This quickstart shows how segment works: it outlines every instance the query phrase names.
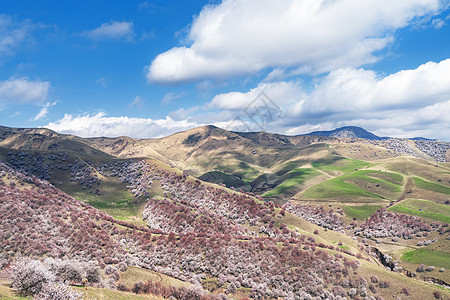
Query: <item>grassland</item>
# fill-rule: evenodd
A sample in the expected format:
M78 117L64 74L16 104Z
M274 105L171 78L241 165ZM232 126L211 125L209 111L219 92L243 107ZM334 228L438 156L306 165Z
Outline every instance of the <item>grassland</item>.
M428 190L439 193L446 194L450 194L450 188L442 185L427 181L417 177L413 177L416 187Z
M388 209L389 210L395 212L422 217L441 222L450 223L450 207L446 205L441 204L426 200L408 199L396 204Z
M136 267L129 266L126 272L122 273L119 281L128 287L131 288L135 282L140 281L147 282L145 281L150 280L156 282L160 282L164 286L173 286L178 287L185 286L189 286L190 284L166 275L149 270L144 269Z
M202 170L198 176L204 173L211 171L218 171L235 176L247 181L255 179L259 175L261 174L262 170L259 169L258 166L252 165L244 161L239 160L235 158L214 157L216 158L203 159L198 161L194 164L190 165L189 168L198 171L193 172L194 174L200 172L197 170Z
M419 185L416 184L417 187L422 188L427 190L430 188L435 189L430 185L425 184L427 183L422 183L422 181L426 181L431 183L435 183L443 186L449 188L450 184L450 176L446 173L449 171L447 164L431 162L423 160L417 158L403 157L398 157L393 159L389 159L383 162L379 167L398 173L409 176L418 178ZM443 188L438 187L438 190ZM423 187L420 187L421 183ZM442 194L445 195L446 193Z
M164 298L151 295L140 294L136 294L129 292L123 292L115 290L106 289L91 287L87 287L86 289L79 287L75 287L74 290L83 294L83 299L105 299L118 300L153 299L164 299Z
M133 293L129 292L122 292L115 290L106 289L91 287L84 288L80 287L70 287L74 290L82 294L83 299L100 299L123 300L146 299L163 299L163 298L150 295L145 295L141 294L137 295ZM20 296L14 289L10 288L8 283L0 281L0 299L10 300L31 299L33 297L28 297Z
M297 186L309 179L310 179L321 174L321 173L314 169L310 168L298 168L300 169L295 169L282 176L280 180L281 182L280 184L270 191L264 194L263 197L277 196L293 189Z
M281 176L287 173L308 163L308 161L306 160L291 160L293 161L289 161L282 164L277 168L276 175Z
M341 199L345 198L348 201L354 202L354 197L366 197L378 199L394 199L401 191L400 178L392 173L369 170L360 170L337 177L321 183L310 188L304 192L303 197L307 199L325 199L334 198Z
M353 159L349 159L339 156L334 155L327 158L322 158L312 162L312 166L323 171L339 171L343 173L349 173L362 168L366 167L370 165L370 163L364 161Z
M390 289L379 289L377 296L381 296L385 299L434 299L433 292L438 290L444 299L449 299L450 294L449 290L437 285L436 285L420 280L415 280L407 277L400 273L390 271L380 268L374 264L361 260L361 264L357 272L362 276L368 278L374 275L391 283ZM407 288L411 295L407 297L400 292L403 288Z
M375 178L383 180L391 183L397 185L401 185L404 181L404 177L401 175L397 173L390 172L370 171L362 171L366 176Z
M304 192L303 197L309 199L315 199L340 198L351 196L356 196L373 198L377 198L381 199L382 197L373 193L368 192L365 190L354 185L345 182L339 178L335 178L314 186L310 188Z
M235 176L230 175L219 171L213 171L205 173L204 174L198 177L201 181L202 180L213 183L221 183L225 184L225 186L229 187L233 187L239 190L240 189L248 191L251 189L251 185L248 182L241 180Z
M6 281L0 280L0 299L11 300L27 299L31 299L31 297L27 297L21 296L13 289L9 287L10 283Z
M437 251L428 249L417 249L412 251L406 252L401 258L401 259L411 263L423 264L438 267L443 267L449 270L450 266L450 253L446 252Z
M358 220L365 220L373 214L378 210L385 206L382 205L360 205L356 206L343 206L342 208L348 218L354 218Z
M116 218L129 220L130 218L138 216L145 200L137 198L126 190L126 184L121 183L115 178L105 178L99 188L102 193L101 195L97 195L88 191L83 190L79 184L66 181L60 187L63 191L84 202L88 203L94 207L107 213Z

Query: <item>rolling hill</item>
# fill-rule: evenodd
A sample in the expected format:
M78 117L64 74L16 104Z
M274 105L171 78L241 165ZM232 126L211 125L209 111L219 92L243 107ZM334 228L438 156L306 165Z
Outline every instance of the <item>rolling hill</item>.
M61 134L45 129L20 129L0 127L0 204L5 206L0 224L2 245L7 245L0 252L1 267L7 268L21 255L67 260L89 261L96 266L100 277L97 282L90 282L89 290L93 297L106 297L104 286L120 287L121 298L132 297L129 291L134 288L140 274L149 280L146 288L155 297L192 294L191 300L197 297L263 298L324 297L328 299L343 297L403 297L406 289L413 298L431 298L436 291L442 298L449 297L448 255L450 247L447 207L450 203L450 171L448 143L433 140L367 139L356 136L287 136L263 132L251 133L230 132L213 126L204 126L157 139L107 138L84 138ZM130 271L111 273L105 269L116 268L123 261ZM155 276L166 279L165 287L156 288ZM422 263L435 268L416 273Z

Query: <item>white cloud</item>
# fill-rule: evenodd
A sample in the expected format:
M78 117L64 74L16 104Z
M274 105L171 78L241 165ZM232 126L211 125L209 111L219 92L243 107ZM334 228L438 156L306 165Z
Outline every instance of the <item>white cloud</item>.
M252 73L267 68L292 68L313 73L325 72L345 67L357 67L377 60L376 52L383 49L392 41L395 30L406 26L415 18L438 13L440 8L440 0L338 0L334 1L324 0L286 0L282 1L270 0L223 0L219 5L206 5L191 26L188 37L191 45L187 47L175 47L157 56L148 68L147 79L151 82L169 83L196 80L211 77L223 77L239 74Z
M22 112L17 111L16 112L10 115L9 118L14 118L18 117L21 113Z
M139 109L141 109L143 106L145 102L141 97L137 96L136 96L132 103L130 103L128 107L131 108L135 107Z
M450 58L439 63L431 62L426 63L413 70L406 70L384 77L380 77L372 71L349 69L340 70L330 73L303 101L298 103L289 110L288 125L294 122L306 124L329 124L327 129L345 125L355 125L369 128L379 135L406 137L423 136L444 139L450 141L450 75Z
M122 22L112 21L108 23L104 23L99 27L95 29L89 31L85 31L83 34L88 37L95 40L110 39L125 39L131 41L134 35L133 28L133 22Z
M12 55L15 49L21 45L29 41L29 37L34 27L35 26L28 21L20 22L16 22L9 16L0 14L0 57L6 55Z
M293 102L297 102L304 97L304 93L298 81L283 81L279 82L273 82L269 83L265 82L260 83L257 87L245 93L239 92L232 92L216 95L210 102L205 105L205 109L225 109L242 111L253 106L258 107L268 105L272 106L275 108L282 108ZM268 99L259 102L260 95L264 92Z
M287 77L286 71L283 69L279 68L275 68L268 74L264 80L265 81L269 82L272 81L280 81Z
M411 111L446 101L450 99L450 58L437 63L431 61L412 70L404 70L380 79L375 72L362 69L343 69L331 72L314 90L304 101L298 102L292 111L293 115L312 118L319 116L333 116L366 113L378 113L382 111L393 111L406 108Z
M156 120L143 118L109 117L102 113L94 115L66 115L61 119L46 126L51 129L64 133L70 133L86 137L99 136L114 136L125 135L138 138L166 136L175 132L202 125L211 124L230 130L261 130L261 126L244 113L244 109L263 91L283 110L284 114L265 119L268 131L289 134L300 134L318 130L327 130L347 125L361 126L381 136L390 136L407 137L422 136L450 141L450 75L450 59L439 62L429 62L411 70L404 70L384 77L370 70L349 68L333 71L317 83L313 91L309 92L302 89L300 81L263 82L249 92L232 92L218 95L202 107L195 107L174 111L165 118Z
M189 109L181 108L175 111L170 112L168 115L171 118L175 120L182 120L189 119L191 115L199 110L199 107L197 106L193 106L195 107L187 108Z
M398 136L411 137L421 133L426 136L442 138L450 141L450 75L450 59L439 62L429 62L411 70L405 70L383 77L370 70L349 68L337 70L332 72L317 83L313 91L307 92L301 88L301 83L293 81L267 82L260 83L257 87L247 92L233 92L217 95L204 107L208 109L219 109L232 112L230 119L237 116L249 120L244 113L244 109L263 91L282 109L283 115L264 119L268 122L265 127L270 131L289 134L299 134L317 130L327 130L346 125L353 125L365 127L382 135L394 133ZM260 130L257 125L252 127L256 130ZM259 114L253 119L258 120Z
M42 108L39 112L33 119L35 121L39 120L43 118L47 117L48 113L48 111L49 107L54 106L59 102L57 101L51 103L49 102L47 102Z
M107 84L107 79L104 77L99 78L96 82L96 84L100 84L103 88L106 88Z
M268 83L264 82L259 84L256 88L244 93L240 92L231 92L217 95L204 107L212 109L223 109L240 110L244 109L253 103L253 101L257 101L258 96L263 92L273 101L276 106L280 107L285 106L289 103L300 100L298 99L304 96L299 82L294 81L286 82L278 82Z
M205 125L213 125L230 130L245 129L244 124L248 129L253 125L232 118L230 114L223 113L221 118L216 115L208 113L191 118L189 114L198 111L198 106L185 111L179 110L171 113L163 119L139 118L133 118L125 116L117 117L109 117L103 111L94 115L89 114L77 115L65 114L64 117L54 122L51 122L42 127L48 128L60 133L73 134L82 137L110 137L127 136L135 138L155 138L167 136L174 133ZM229 118L223 116L229 116Z
M146 1L144 1L138 4L138 9L153 9L151 10L158 8L154 3L150 3Z
M188 120L174 120L169 117L162 119L132 118L124 116L120 117L108 117L105 113L101 112L94 115L87 114L74 116L67 113L62 119L50 123L43 127L51 129L61 133L65 133L72 134L83 137L98 137L102 136L107 137L128 136L136 138L162 137L183 130L202 125Z
M162 104L166 105L170 103L173 100L181 98L184 94L183 93L169 92L163 98L161 102Z
M25 77L21 78L11 78L7 80L0 81L0 103L16 103L23 104L30 103L39 105L43 103L47 98L50 87L50 82L44 81L33 81Z

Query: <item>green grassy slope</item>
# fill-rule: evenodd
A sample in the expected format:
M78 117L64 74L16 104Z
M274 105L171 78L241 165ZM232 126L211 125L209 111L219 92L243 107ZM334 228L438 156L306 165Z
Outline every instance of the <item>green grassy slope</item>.
M411 215L415 215L420 217L442 222L450 223L450 206L441 204L426 200L411 199L407 199L396 204L388 209L389 210L395 212Z
M303 193L303 198L308 199L338 199L347 202L355 201L359 197L378 199L393 199L398 196L401 191L401 186L398 182L401 180L394 174L370 170L361 170L345 174L318 184L310 188Z
M352 218L354 218L358 220L365 220L377 211L383 207L382 205L359 205L351 206L347 205L342 207L347 217Z
M448 269L450 268L450 253L446 252L437 251L428 249L418 249L411 251L404 254L401 259L411 263L419 263L437 267L442 267Z
M289 192L293 194L297 193L296 187L307 180L312 178L321 174L321 173L314 169L310 168L298 168L300 169L295 169L289 172L283 176L278 180L279 184L275 188L268 192L262 195L264 197L268 197L275 196Z
M428 181L422 179L417 177L413 177L415 184L417 187L435 192L445 194L450 194L450 188L439 184Z

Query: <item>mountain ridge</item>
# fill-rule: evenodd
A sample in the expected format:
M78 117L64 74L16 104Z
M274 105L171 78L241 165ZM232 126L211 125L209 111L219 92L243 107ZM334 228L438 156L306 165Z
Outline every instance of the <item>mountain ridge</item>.
M353 126L345 126L343 127L337 128L333 130L325 131L316 131L308 133L305 135L325 136L329 137L344 138L361 138L371 140L381 140L390 138L388 137L380 137L368 131L361 127Z

